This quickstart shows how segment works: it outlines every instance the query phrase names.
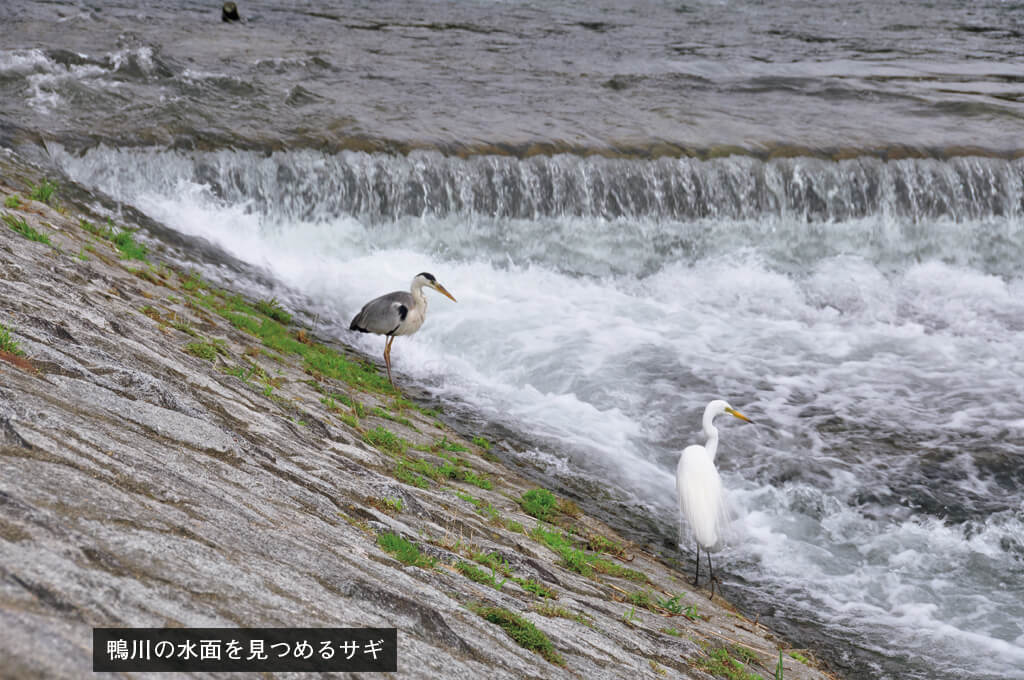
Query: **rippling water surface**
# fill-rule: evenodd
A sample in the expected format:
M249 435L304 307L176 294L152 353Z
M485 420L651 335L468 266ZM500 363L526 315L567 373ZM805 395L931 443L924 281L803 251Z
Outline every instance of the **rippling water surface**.
M398 342L393 357L400 380L421 385L479 429L508 439L510 456L535 464L540 478L669 556L677 553L673 471L679 450L698 439L701 410L709 398L725 397L760 424L724 423L719 460L736 519L732 544L718 556L727 595L851 678L1024 678L1024 114L1024 5L1002 2L957 3L643 2L627 3L380 2L349 5L242 3L243 25L224 25L206 3L15 3L0 11L7 32L0 46L0 143L55 170L113 210L126 207L265 270L279 299L320 314L320 329L379 355L380 338L350 337L346 322L367 298L406 285L416 271L432 271L460 300L432 299L428 324L413 338Z

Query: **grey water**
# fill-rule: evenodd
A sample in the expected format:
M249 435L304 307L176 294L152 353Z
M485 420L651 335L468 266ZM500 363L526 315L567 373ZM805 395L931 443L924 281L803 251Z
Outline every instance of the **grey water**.
M52 167L61 182L93 195L98 205L133 211L265 271L280 299L320 314L322 330L379 355L379 342L346 334L347 319L368 297L403 286L417 271L432 271L460 301L433 300L425 328L392 354L398 373L478 428L513 442L507 454L534 467L540 480L612 520L634 540L688 565L690 546L676 547L673 468L680 449L697 440L705 401L723 396L760 425L724 425L719 463L736 519L732 543L717 557L726 596L823 658L845 678L1024 678L1024 104L1024 3L738 2L522 3L500 2L240 3L243 23L221 23L218 2L12 2L0 7L0 146Z

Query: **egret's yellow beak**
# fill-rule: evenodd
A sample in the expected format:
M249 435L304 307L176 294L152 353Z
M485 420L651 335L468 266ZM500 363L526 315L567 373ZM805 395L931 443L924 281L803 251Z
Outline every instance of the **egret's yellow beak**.
M455 298L439 283L435 281L432 283L432 287L439 292L446 296L454 302L457 302Z
M725 412L739 419L743 420L747 422L754 423L750 419L734 409L730 408L725 408Z

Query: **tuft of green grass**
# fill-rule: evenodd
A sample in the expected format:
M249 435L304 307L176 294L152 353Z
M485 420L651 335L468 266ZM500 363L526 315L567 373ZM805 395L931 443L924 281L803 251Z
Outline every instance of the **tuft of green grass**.
M456 490L456 495L461 499L473 504L478 514L488 518L493 524L501 524L500 513L490 502L472 496Z
M648 577L642 572L626 568L596 555L591 555L575 547L573 540L563 533L546 529L539 523L530 534L531 537L545 544L559 555L562 559L565 567L587 577L591 577L596 572L612 576L629 579L640 583L647 583Z
M665 634L676 637L682 637L682 632L675 628L661 628L660 631Z
M512 577L512 580L522 587L526 591L545 599L557 599L557 593L534 579L528 578Z
M476 605L469 608L488 621L498 625L518 644L526 649L537 653L549 662L561 666L565 665L564 659L554 648L549 638L530 621L506 609L498 607Z
M808 658L799 652L795 651L790 651L789 654L790 657L803 664L808 665L810 662Z
M533 610L542 615L551 618L556 617L569 619L582 624L590 628L594 629L593 619L586 614L582 613L575 614L563 607L560 607L547 600L534 606Z
M188 275L186 276L179 272L178 275L182 282L182 287L187 291L195 291L207 287L207 285L196 271L190 271Z
M50 245L51 243L48 235L39 232L27 223L24 218L15 216L4 212L2 219L12 230L33 241L39 242Z
M648 590L642 590L627 594L626 600L632 605L653 610L652 603L652 593Z
M682 614L683 610L682 604L680 601L682 594L680 594L664 600L658 599L657 604L662 608L676 615Z
M55 195L58 187L55 183L45 180L38 185L31 186L29 195L32 200L40 201L49 204L51 200Z
M582 551L575 548L571 540L563 533L546 529L539 523L530 534L531 537L543 543L557 553L562 558L564 566L586 577L592 576L593 572L592 560L594 556L589 556Z
M747 671L746 666L743 662L732 657L728 649L720 648L711 652L708 657L702 657L696 661L696 665L706 672L716 677L721 677L727 680L760 680L761 676Z
M134 232L125 229L113 236L112 240L116 248L120 251L122 259L146 260L147 248L134 240Z
M556 498L549 490L542 488L535 488L524 493L519 503L526 513L542 521L547 521L549 517L556 505Z
M399 513L404 509L404 503L401 498L383 497L381 498L373 498L369 499L369 503L375 507L388 514Z
M274 320L286 325L291 323L292 319L292 315L283 308L275 297L268 300L261 300L256 302L255 307L258 312Z
M247 367L239 365L223 368L224 372L247 383L254 372L254 367L251 366Z
M408 427L413 427L413 423L408 419L401 416L397 416L392 414L380 406L376 406L371 412L372 415L395 422Z
M477 446L481 449L479 455L484 458L493 462L497 462L500 458L491 451L492 444L489 440L481 436L477 436L472 439L473 444Z
M463 481L483 489L488 490L493 489L493 482L484 475L480 475L468 469L460 469L457 474Z
M570 517L577 518L583 513L576 503L570 499L560 498L557 503L557 510L562 513Z
M20 207L21 203L20 197L16 194L13 194L6 197L4 201L4 206L11 209L16 209Z
M113 236L113 232L109 230L106 230L83 218L79 218L79 224L82 229L87 231L95 236L109 240L111 240Z
M460 444L448 440L446 435L434 443L434 448L451 452L466 452L470 449Z
M611 576L628 579L635 582L642 583L648 582L648 578L646 574L640 571L624 567L614 562L600 558L594 558L591 564L594 571Z
M393 555L397 559L407 565L428 569L432 568L437 564L437 559L421 553L417 545L392 532L387 532L377 535L377 544L386 552Z
M245 313L226 311L222 315L235 327L247 332L254 336L259 336L259 332L262 324L260 320Z
M176 321L171 323L172 327L193 337L198 337L198 333L188 322Z
M146 305L140 309L141 313L154 320L154 321L161 322L163 321L162 316L159 311L151 305Z
M617 557L621 557L625 556L625 547L617 542L610 539L600 534L593 534L588 537L588 548L593 551L599 553L607 553Z
M408 445L406 441L385 428L379 426L363 434L364 441L365 441L373 446L386 452L398 455L402 454L406 449Z
M460 561L455 565L455 569L472 580L489 586L500 591L502 587L508 580L508 578L499 578L497 570L492 567L490 572L465 561Z
M430 481L426 478L408 469L408 467L403 460L397 464L394 471L395 478L408 484L421 488L426 489L430 487Z
M456 569L476 581L490 585L499 591L508 579L517 584L525 590L545 599L557 599L557 593L531 578L525 578L514 576L507 562L496 552L486 553L476 552L471 556L474 561L492 569L490 574L464 562L456 565ZM499 579L499 574L506 578Z
M18 356L25 356L18 343L11 337L9 329L1 323L0 326L0 351L6 352Z
M781 649L779 652L779 656L777 665L775 669L775 674L774 676L775 680L784 680L783 655Z
M195 356L212 362L216 357L218 353L218 349L214 344L207 342L197 342L188 343L185 347L185 351Z
M688 605L682 613L688 618L693 621L696 621L702 618L698 611L697 607L694 605Z

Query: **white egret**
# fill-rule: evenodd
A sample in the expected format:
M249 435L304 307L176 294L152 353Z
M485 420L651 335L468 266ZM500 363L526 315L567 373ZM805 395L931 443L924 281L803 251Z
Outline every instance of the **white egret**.
M429 287L434 289L456 302L456 300L436 279L431 273L423 272L414 277L409 292L397 291L376 298L365 304L361 310L351 321L350 330L369 333L381 334L387 336L384 354L389 382L394 385L391 374L390 359L391 344L396 336L413 334L421 327L425 319L428 302L422 288Z
M706 442L705 446L691 445L683 450L677 465L676 484L680 516L686 519L694 534L697 544L697 562L694 585L699 585L700 551L703 547L708 556L709 573L713 598L715 580L711 563L710 550L719 544L727 517L723 503L721 479L714 462L719 440L719 433L713 422L716 417L723 414L728 414L748 422L752 421L731 407L725 400L712 400L705 409L702 422Z

